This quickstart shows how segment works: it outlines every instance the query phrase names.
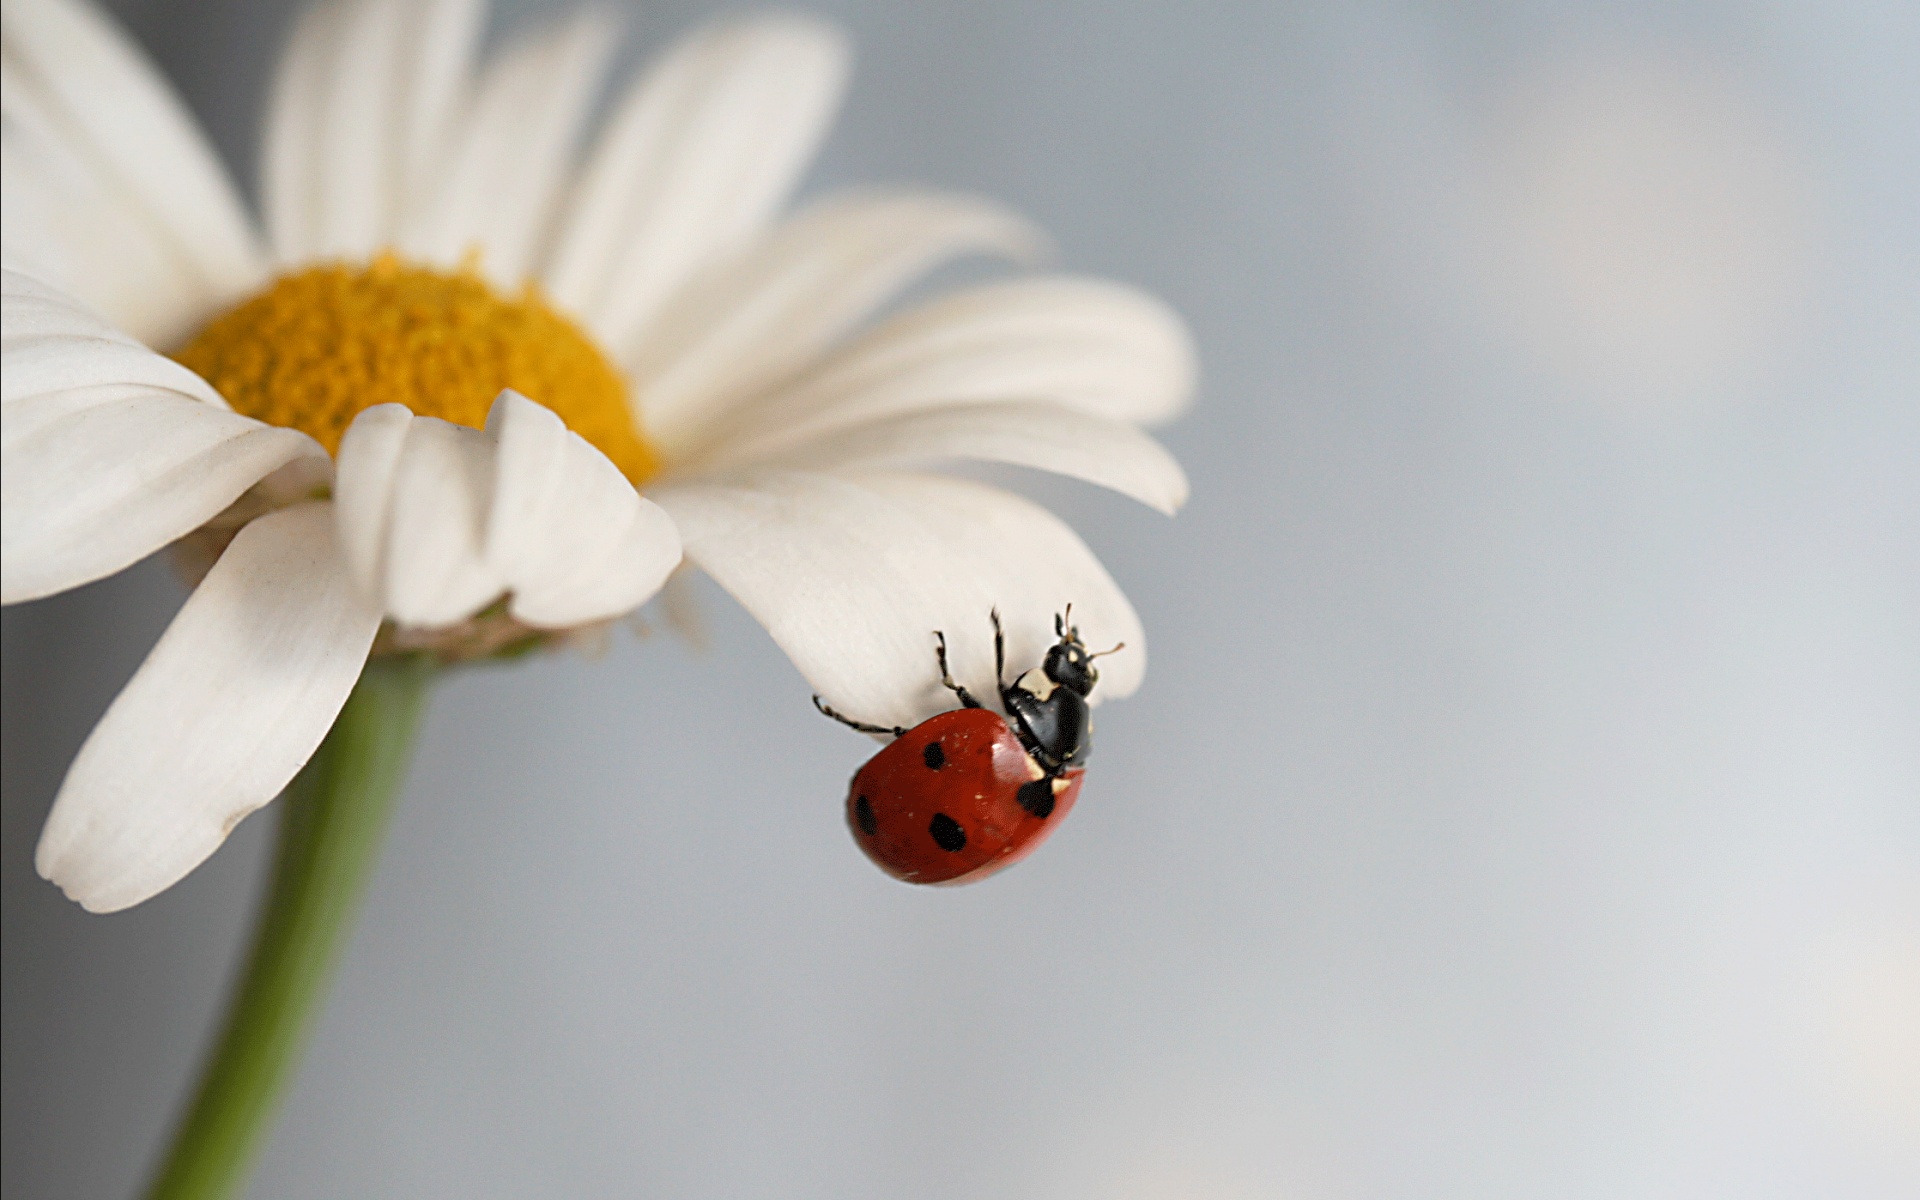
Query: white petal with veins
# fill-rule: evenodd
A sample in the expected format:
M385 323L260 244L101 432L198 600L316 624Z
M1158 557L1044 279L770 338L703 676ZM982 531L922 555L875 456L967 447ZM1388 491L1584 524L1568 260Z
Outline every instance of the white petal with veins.
M325 192L318 128L334 85L331 67L349 13L345 3L312 3L300 14L276 70L267 105L261 149L259 195L267 234L276 259L284 265L309 258L317 250Z
M66 286L96 302L143 339L166 341L184 334L216 308L259 283L264 264L244 210L213 153L173 91L113 24L90 6L65 0L23 0L3 10L4 84L0 89L6 128L6 249L9 262L48 261ZM93 219L79 225L67 204Z
M781 466L819 470L855 467L913 466L958 459L1002 462L1067 475L1113 489L1171 516L1187 500L1188 484L1180 465L1156 441L1129 423L1094 417L1056 404L1013 402L954 405L911 412L806 436L752 458L716 460L718 470L739 466Z
M477 248L482 273L501 288L517 288L532 272L549 233L580 131L597 94L617 40L614 25L605 10L586 9L564 21L513 41L486 65L449 131L444 160L404 216L396 244L406 256L452 267Z
M92 337L133 345L140 344L89 308L80 300L42 278L9 266L0 268L0 295L4 296L5 319L0 328L0 342L10 344L17 339L42 336Z
M485 554L513 595L510 611L520 620L534 626L565 627L629 612L657 592L681 557L680 539L671 521L657 505L642 496L604 454L573 432L550 410L510 390L500 395L489 416L488 430L497 440L496 482L488 524Z
M0 396L7 405L23 399L105 383L137 385L172 392L214 410L227 411L227 407L209 385L189 369L129 340L56 334L8 339L5 351L6 376L0 382Z
M544 282L557 304L577 313L608 347L626 346L696 270L743 245L776 212L804 168L838 106L850 53L841 33L820 21L791 15L763 15L709 25L678 43L621 97L580 178Z
M1023 262L1039 257L1047 247L1044 235L1016 214L993 202L970 196L924 191L894 190L855 193L828 199L781 223L735 260L723 262L689 284L623 354L648 430L670 454L718 411L793 373L917 276L951 258L970 253L992 253Z
M35 860L38 871L90 911L109 912L137 904L176 882L218 848L238 821L276 796L314 753L359 676L381 616L351 585L337 546L329 505L311 502L262 517L242 529L93 731L66 776L41 838Z
M396 144L398 199L395 220L425 200L438 183L445 156L459 125L459 115L468 97L469 79L487 18L485 0L428 0L410 14L411 52L401 64L398 115L400 128Z
M400 625L427 628L452 624L474 614L501 593L504 583L484 559L482 549L488 496L492 487L492 445L483 433L431 417L413 419L393 472L388 510L382 588L385 609Z
M654 595L681 557L678 536L664 511L641 495L603 453L567 428L552 411L510 390L496 399L485 432L410 413L398 404L363 411L342 441L336 487L342 545L358 586L401 625L428 629L457 623L508 593L513 616L535 627L560 628L621 616Z
M46 116L35 111L40 102L15 83L15 74L0 67L0 96L4 96L4 117L0 124L0 251L8 265L31 273L115 316L117 323L155 339L171 337L187 326L186 316L204 308L198 285L176 255L137 214L130 214L126 195L79 154Z
M304 11L276 75L266 126L262 188L267 220L281 262L296 263L319 257L363 258L394 244L404 215L419 208L440 186L452 130L486 17L482 0L323 0Z
M1136 289L1102 280L1044 277L985 285L957 292L895 317L827 355L797 380L731 412L701 430L682 462L699 467L719 447L741 455L806 434L908 412L963 403L1026 400L1048 401L1107 419L1141 423L1171 418L1191 397L1195 373L1192 345L1182 322L1163 303Z
M398 92L412 49L403 33L406 10L415 7L404 0L331 0L343 10L327 78L331 83L307 131L315 161L309 183L316 189L311 256L329 258L366 255L390 237L392 209L398 193L397 145L405 132L398 122Z
M389 403L366 408L358 415L342 439L335 472L334 499L343 556L356 583L366 597L384 605L385 595L384 577L394 477L414 416L403 404Z
M909 725L952 705L934 668L934 630L947 633L956 678L980 696L995 696L989 611L997 606L1007 624L1009 674L1038 663L1052 640L1052 619L1069 604L1088 644L1100 648L1125 641L1128 650L1103 660L1093 701L1132 694L1145 671L1145 644L1138 618L1111 578L1076 535L1053 515L1020 497L970 481L892 472L794 473L675 485L654 494L679 526L689 559L708 572L760 621L817 691L838 710L864 722Z
M205 523L265 476L297 458L324 459L324 450L307 436L229 412L197 375L103 328L99 318L33 280L7 270L0 306L0 602L13 603L56 593L114 573Z

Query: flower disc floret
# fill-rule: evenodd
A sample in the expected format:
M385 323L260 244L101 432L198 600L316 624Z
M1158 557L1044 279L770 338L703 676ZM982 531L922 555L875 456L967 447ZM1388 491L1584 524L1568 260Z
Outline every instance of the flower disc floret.
M257 294L212 320L175 357L218 389L236 411L271 424L300 429L334 453L355 417L367 407L394 401L419 414L481 429L500 390L510 387L553 409L571 429L603 451L637 486L657 471L657 457L636 428L623 380L586 334L529 287L516 298L501 297L474 270L440 271L384 255L364 267L332 262L282 276Z

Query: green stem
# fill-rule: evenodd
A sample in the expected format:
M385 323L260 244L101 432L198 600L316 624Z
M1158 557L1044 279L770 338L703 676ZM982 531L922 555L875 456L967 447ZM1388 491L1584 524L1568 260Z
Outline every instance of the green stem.
M322 745L284 796L273 875L245 971L231 1002L223 1032L202 1076L198 1092L150 1193L150 1200L219 1200L240 1190L280 1093L297 1065L309 1022L349 928L407 765L434 667L425 657L370 662Z

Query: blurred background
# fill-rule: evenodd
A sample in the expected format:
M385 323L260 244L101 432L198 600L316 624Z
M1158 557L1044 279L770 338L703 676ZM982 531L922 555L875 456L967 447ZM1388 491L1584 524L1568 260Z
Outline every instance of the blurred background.
M702 585L712 646L621 636L608 654L465 672L440 689L362 921L255 1179L255 1196L1035 1197L1050 1200L1911 1197L1920 1193L1920 14L1907 3L945 4L813 3L852 31L860 50L854 88L808 187L913 180L1000 196L1056 233L1064 266L1145 285L1190 319L1205 374L1197 408L1164 436L1192 473L1194 500L1174 522L1085 487L1021 480L1080 527L1143 612L1155 664L1138 698L1102 709L1096 766L1070 825L1028 864L977 889L917 890L886 880L855 851L839 815L846 778L872 747L817 717L785 657L722 592ZM163 563L4 615L4 1193L20 1200L133 1194L184 1100L248 928L273 820L269 808L183 885L127 914L89 917L34 876L30 851L67 761L184 596ZM114 5L250 180L257 114L291 3L122 0ZM626 56L636 62L717 9L676 1L635 6ZM562 10L538 2L501 5L496 33Z

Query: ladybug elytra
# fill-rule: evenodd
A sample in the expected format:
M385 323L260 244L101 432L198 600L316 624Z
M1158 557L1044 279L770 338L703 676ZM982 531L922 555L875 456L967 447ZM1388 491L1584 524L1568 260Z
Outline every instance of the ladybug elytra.
M847 797L847 821L856 843L887 875L916 884L958 884L980 880L1024 858L1040 845L1071 809L1079 793L1090 748L1091 724L1087 697L1099 678L1093 660L1069 619L1072 606L1054 619L1058 642L1049 649L1042 664L1006 683L1004 635L998 611L993 612L996 682L1006 717L985 707L950 675L944 632L935 631L935 655L943 685L955 693L962 707L939 714L912 728L878 726L847 718L813 697L820 712L864 733L893 735L895 739L854 774Z

